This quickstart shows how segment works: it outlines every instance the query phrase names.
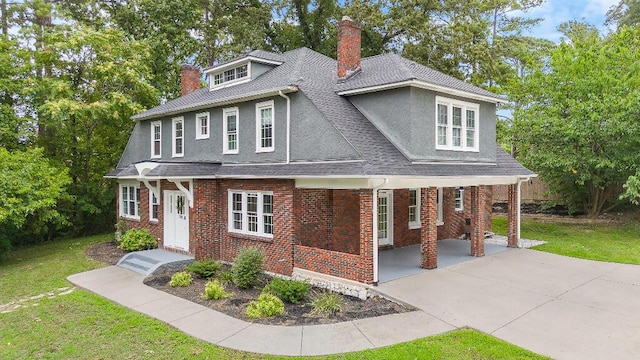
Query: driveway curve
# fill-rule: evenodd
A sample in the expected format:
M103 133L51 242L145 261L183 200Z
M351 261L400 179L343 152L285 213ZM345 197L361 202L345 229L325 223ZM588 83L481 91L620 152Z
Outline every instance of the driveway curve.
M376 288L379 292L417 307L427 314L456 328L466 326L474 328L535 352L558 359L640 359L640 266L582 260L533 250L517 249L384 283Z

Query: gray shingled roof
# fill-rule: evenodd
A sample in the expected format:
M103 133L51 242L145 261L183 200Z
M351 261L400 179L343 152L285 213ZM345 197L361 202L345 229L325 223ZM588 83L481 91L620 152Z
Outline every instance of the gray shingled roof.
M507 100L493 93L448 75L392 53L388 53L365 58L361 60L361 71L349 78L337 84L336 89L339 93L341 92L397 83L412 80L417 80L436 85L473 94L499 99L506 101Z
M337 65L335 60L306 48L301 48L280 54L257 51L245 55L279 60L282 64L249 82L215 90L202 89L147 111L134 117L138 119L154 118L191 110L201 106L213 106L235 99L242 101L252 94L260 94L285 89L301 91L356 151L359 155L360 162L275 165L261 165L229 166L207 163L164 163L151 172L147 176L248 176L271 177L322 176L326 175L341 176L464 176L469 175L498 176L533 175L531 171L525 168L501 149L497 148L497 165L462 165L442 164L414 165L361 113L351 103L347 98L337 94L336 89L348 89L402 81L413 78L481 95L495 97L496 95L395 55L387 54L363 59L362 72L345 82L338 84L336 72ZM131 165L109 173L107 177L135 176L137 172Z
M283 62L284 58L282 54L261 50L254 50L238 57L217 64L204 69L205 72L210 70L214 68L220 67L232 62L242 59L250 57L254 57L271 61Z

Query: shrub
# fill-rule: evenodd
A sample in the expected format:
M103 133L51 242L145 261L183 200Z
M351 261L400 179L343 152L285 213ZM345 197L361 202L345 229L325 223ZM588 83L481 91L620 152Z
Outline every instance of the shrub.
M308 283L300 281L291 280L287 280L279 278L275 278L265 287L265 291L276 296L284 301L295 304L306 298L311 287Z
M284 305L282 301L277 297L273 295L266 293L262 293L257 300L251 301L248 306L246 311L246 315L251 318L260 318L281 315L284 311Z
M229 271L223 271L219 273L217 277L222 283L229 283L233 282L233 274Z
M119 248L126 251L136 251L157 248L157 241L155 237L146 229L130 229L125 234L121 236L120 241Z
M264 253L256 247L244 247L239 250L239 252L232 267L233 282L240 288L245 289L250 288L256 285L258 281L258 277L263 270Z
M313 309L311 312L312 315L317 316L326 316L342 311L342 300L340 296L336 293L328 291L323 292L315 295L314 299L312 301L312 305Z
M231 297L235 294L226 292L223 286L217 279L213 281L209 281L206 283L204 293L200 295L202 299L217 300L225 298Z
M221 267L221 264L211 259L208 259L200 261L196 261L186 266L187 270L193 273L200 278L208 278L214 275L217 270Z
M176 273L172 275L171 280L169 284L172 287L184 287L189 285L192 281L192 277L190 273L186 271L182 271Z

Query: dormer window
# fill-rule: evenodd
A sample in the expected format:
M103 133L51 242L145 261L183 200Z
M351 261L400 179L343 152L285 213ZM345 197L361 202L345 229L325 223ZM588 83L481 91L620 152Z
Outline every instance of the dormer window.
M213 73L214 86L219 86L228 83L239 81L244 79L249 76L249 64L247 63L240 66L222 71L223 72Z

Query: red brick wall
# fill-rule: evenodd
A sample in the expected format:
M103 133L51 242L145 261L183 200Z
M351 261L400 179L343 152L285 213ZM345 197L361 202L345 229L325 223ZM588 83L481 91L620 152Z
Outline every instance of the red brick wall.
M358 255L348 254L343 252L339 252L307 246L300 245L296 245L294 261L295 267L305 269L316 272L335 276L357 281L362 281L362 276L361 257Z
M295 189L295 210L297 226L297 244L328 250L358 255L360 251L359 230L360 213L359 208L359 194L357 190L300 189Z
M190 245L197 259L220 259L220 232L222 219L227 217L220 213L220 201L219 180L194 180L193 186L194 198L194 206L190 213Z
M256 246L264 250L266 256L265 261L266 270L280 274L291 275L293 268L293 244L295 240L295 225L293 217L294 211L294 191L295 185L293 180L241 180L232 179L228 180L220 180L220 196L219 211L222 221L220 221L221 237L220 258L225 261L233 261L241 247ZM274 203L274 234L272 239L228 232L227 225L228 191L229 189L239 190L272 191Z

